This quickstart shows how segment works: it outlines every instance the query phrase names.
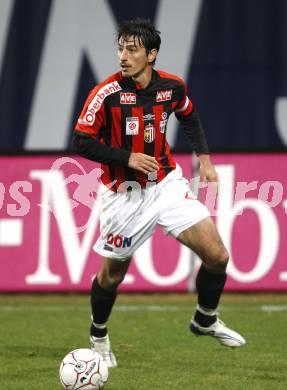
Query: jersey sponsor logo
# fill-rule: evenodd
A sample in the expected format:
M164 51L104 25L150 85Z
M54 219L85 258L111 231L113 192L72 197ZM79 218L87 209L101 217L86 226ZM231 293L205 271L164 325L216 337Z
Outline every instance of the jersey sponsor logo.
M154 141L155 137L155 129L153 125L149 123L146 127L145 125L144 134L144 138L145 142L150 143L152 143Z
M118 248L122 248L131 247L132 241L132 237L128 237L120 235L114 235L113 233L109 233L107 239L107 244L112 245Z
M111 94L112 94L122 89L116 80L113 82L108 84L104 86L98 91L88 107L87 111L83 119L84 123L89 125L92 126L95 120L95 117L96 113L100 108L105 98Z
M164 134L166 130L167 120L161 120L159 124L159 126L160 132Z
M167 101L171 100L172 96L172 89L168 89L170 90L165 90L157 91L156 100L156 102L160 102Z
M143 118L144 121L150 121L155 120L155 114L149 114L151 113L144 115Z
M126 135L138 135L139 133L139 118L137 117L127 117L126 120Z
M121 94L120 92L120 104L136 104L136 94L134 93L126 93L122 92Z
M168 115L166 112L163 112L162 115L162 119L165 120L167 119Z

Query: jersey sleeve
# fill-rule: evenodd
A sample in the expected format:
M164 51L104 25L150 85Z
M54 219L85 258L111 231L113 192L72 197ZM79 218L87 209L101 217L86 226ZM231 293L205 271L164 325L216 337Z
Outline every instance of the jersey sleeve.
M185 116L189 115L193 108L193 104L191 100L189 98L187 94L187 87L183 80L181 80L181 84L179 88L179 101L177 105L175 110L175 114L177 114L180 116Z
M95 87L90 93L85 103L82 111L76 125L72 142L72 147L75 152L84 157L90 160L99 162L103 164L114 164L128 166L128 163L131 152L127 150L113 147L106 145L102 140L102 132L106 125L104 102L105 95L99 87Z
M179 121L186 135L192 146L194 151L198 154L208 154L209 150L204 130L201 123L198 112L196 110L192 102L189 98L187 94L187 89L186 84L182 81L180 88L180 97L179 102L175 108L175 116Z
M131 152L127 150L111 147L104 144L99 141L98 137L94 138L90 137L88 134L80 133L75 132L72 142L72 146L74 151L81 156L90 160L99 162L103 164L114 164L119 165L128 166L129 159Z

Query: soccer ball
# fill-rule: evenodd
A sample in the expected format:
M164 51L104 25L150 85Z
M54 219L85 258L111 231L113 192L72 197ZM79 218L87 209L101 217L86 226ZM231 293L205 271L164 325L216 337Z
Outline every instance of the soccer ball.
M83 349L85 348L72 351L66 355L61 363L59 372L60 376L60 380L64 388L68 390L75 390L79 389L84 390L98 390L103 388L108 379L108 367L100 354L90 349Z

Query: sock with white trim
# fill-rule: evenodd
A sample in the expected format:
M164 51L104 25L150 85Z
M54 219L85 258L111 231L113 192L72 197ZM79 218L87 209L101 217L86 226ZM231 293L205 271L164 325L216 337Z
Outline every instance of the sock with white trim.
M202 326L207 327L211 325L215 322L217 318L216 311L227 277L226 273L213 273L207 270L202 263L196 279L196 286L198 293L198 304L196 312L194 318L197 323Z

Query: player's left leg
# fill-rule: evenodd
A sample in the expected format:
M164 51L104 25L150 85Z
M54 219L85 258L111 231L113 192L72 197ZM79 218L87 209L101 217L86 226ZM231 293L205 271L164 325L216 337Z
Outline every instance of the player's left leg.
M191 249L202 259L202 264L199 270L196 281L196 285L198 293L198 302L197 309L191 323L191 331L198 335L210 335L218 339L223 345L231 347L238 347L244 345L245 341L239 334L228 328L219 319L216 311L226 280L226 269L228 261L228 252L225 247L214 223L210 217L207 217L188 228L179 234L176 239Z

